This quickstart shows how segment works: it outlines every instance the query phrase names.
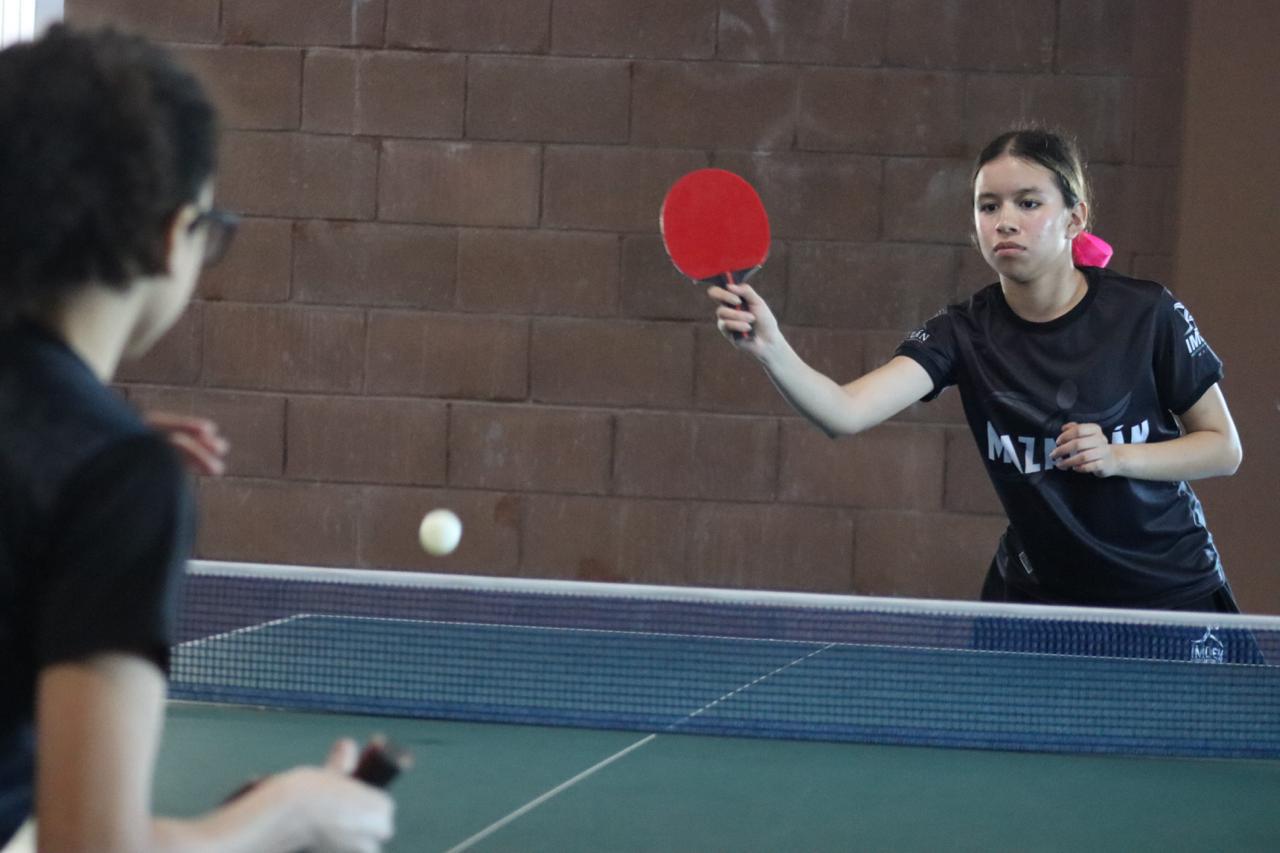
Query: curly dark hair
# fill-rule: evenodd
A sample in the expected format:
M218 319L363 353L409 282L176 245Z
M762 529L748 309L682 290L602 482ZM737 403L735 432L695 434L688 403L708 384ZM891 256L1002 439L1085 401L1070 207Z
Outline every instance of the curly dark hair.
M122 289L138 277L163 273L167 264L166 232L176 212L195 200L216 167L216 113L199 82L162 49L140 37L108 29L81 32L56 24L37 42L16 44L0 52L0 318L7 319L45 310L64 295L90 282Z

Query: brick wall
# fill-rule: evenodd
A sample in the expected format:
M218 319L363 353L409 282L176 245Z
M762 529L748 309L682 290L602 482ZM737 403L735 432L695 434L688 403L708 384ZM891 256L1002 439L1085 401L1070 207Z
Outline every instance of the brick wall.
M202 557L578 578L973 597L1003 522L952 393L857 438L832 443L791 414L759 370L716 335L704 295L669 268L655 218L665 188L686 170L714 164L740 172L759 187L775 228L774 254L757 279L804 356L842 381L884 361L906 329L991 278L968 243L970 158L983 143L1014 121L1034 118L1075 130L1091 158L1100 232L1118 247L1117 268L1167 280L1171 264L1187 3L1165 0L834 0L787 3L724 0L67 0L72 22L114 21L168 42L210 85L226 118L219 200L247 217L227 262L204 278L194 309L153 354L120 377L140 405L208 413L219 420L235 445L229 475L202 483ZM428 558L415 545L417 519L439 504L456 508L467 527L461 548L450 558Z
M1258 100L1257 93L1269 90L1280 77L1280 54L1276 52L1273 34L1280 31L1280 5L1268 0L1246 0L1231 4L1229 15L1216 3L1201 0L1192 7L1183 166L1179 182L1179 239L1175 259L1177 294L1195 308L1197 324L1226 365L1223 387L1244 446L1244 462L1236 476L1195 483L1235 592L1246 611L1280 613L1280 578L1276 556L1280 551L1280 525L1275 524L1280 478L1280 387L1275 374L1280 361L1280 339L1274 328L1280 312L1280 290L1275 285L1275 271L1280 265L1280 241L1276 240L1280 193L1280 160L1275 155L1275 140L1280 137L1280 108Z

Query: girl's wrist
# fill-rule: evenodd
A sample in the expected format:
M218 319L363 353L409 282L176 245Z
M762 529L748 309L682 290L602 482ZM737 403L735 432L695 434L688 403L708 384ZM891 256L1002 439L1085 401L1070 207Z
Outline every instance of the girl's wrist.
M781 332L777 331L773 336L773 340L767 343L763 343L752 352L766 370L771 372L785 365L789 358L794 358L795 354Z
M1113 459L1113 470L1111 476L1122 477L1130 477L1131 454L1133 446L1126 444L1114 444L1111 451Z

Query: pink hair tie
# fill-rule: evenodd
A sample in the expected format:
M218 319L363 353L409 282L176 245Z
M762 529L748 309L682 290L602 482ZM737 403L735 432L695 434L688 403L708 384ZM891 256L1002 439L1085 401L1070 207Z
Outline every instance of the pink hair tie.
M1105 267L1113 255L1113 249L1107 242L1087 232L1082 232L1072 241L1072 251L1073 261L1076 266L1082 266Z

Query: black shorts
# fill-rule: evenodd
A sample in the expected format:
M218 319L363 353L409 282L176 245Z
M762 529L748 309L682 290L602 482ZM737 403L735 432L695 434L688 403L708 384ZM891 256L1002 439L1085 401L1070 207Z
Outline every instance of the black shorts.
M993 559L981 591L981 601L1044 604L1049 603L1036 598L1018 588L1007 584ZM1224 581L1222 586L1210 593L1190 602L1160 609L1197 612L1236 613L1240 612L1229 585Z

